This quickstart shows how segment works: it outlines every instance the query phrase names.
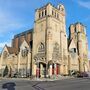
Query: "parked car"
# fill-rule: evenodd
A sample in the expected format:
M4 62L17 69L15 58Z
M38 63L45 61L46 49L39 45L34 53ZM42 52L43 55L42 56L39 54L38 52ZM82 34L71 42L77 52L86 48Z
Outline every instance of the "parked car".
M88 73L86 72L81 72L77 74L77 77L88 77Z

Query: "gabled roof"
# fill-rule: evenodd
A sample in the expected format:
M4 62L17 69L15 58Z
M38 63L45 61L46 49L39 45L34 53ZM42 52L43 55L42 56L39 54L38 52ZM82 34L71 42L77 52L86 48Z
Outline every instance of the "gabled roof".
M24 40L21 45L20 47L21 49L24 45L25 46L29 47L29 45L26 40Z
M32 33L33 32L33 28L28 30L27 30L18 34L17 34L13 37L15 38L28 33Z
M7 49L10 55L11 54L17 54L18 52L16 48L10 47L6 45Z
M69 49L72 48L76 48L76 46L74 42L73 37L70 41L69 45Z

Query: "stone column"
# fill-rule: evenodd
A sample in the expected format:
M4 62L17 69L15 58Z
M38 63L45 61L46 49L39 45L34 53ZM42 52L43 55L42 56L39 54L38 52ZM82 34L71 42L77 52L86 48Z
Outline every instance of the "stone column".
M61 65L57 64L57 75L61 74L60 73L60 69L59 71L60 66Z
M35 63L33 66L33 76L36 76L37 66Z
M31 57L31 53L28 52L27 61L27 71L30 75L30 65Z
M42 64L40 64L40 68L39 69L40 73L40 77L42 77Z
M61 63L59 66L59 74L61 74L61 68L60 70L61 66Z
M50 70L49 75L52 76L52 65L50 65L49 70Z
M83 60L84 59L80 58L80 65L79 63L80 67L80 72L84 72L84 69Z
M36 72L36 77L39 78L40 73L39 62L37 62L37 65L35 69L37 70L35 70Z
M63 69L64 71L63 66L62 64L60 67L60 71L62 75L63 73Z
M57 72L56 74L57 64L55 62L54 67L54 73L56 76Z

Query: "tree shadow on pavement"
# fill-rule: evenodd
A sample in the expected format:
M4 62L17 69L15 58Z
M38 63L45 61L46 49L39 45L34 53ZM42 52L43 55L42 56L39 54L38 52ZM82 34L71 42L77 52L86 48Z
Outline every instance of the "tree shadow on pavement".
M4 89L7 90L5 89L10 90L15 90L15 88L16 84L13 82L6 82L8 83L4 83L2 86L2 89Z

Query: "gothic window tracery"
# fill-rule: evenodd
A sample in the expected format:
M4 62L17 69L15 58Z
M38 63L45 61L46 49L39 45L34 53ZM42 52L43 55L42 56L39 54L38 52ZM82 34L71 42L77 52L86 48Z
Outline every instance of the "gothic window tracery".
M41 43L38 49L38 52L44 52L45 51L45 47L43 43Z
M34 57L35 62L40 61L45 61L45 47L44 43L41 42L39 45L37 53Z
M22 53L22 57L26 57L28 54L28 48L26 47L25 46L23 50L22 48L21 55Z

